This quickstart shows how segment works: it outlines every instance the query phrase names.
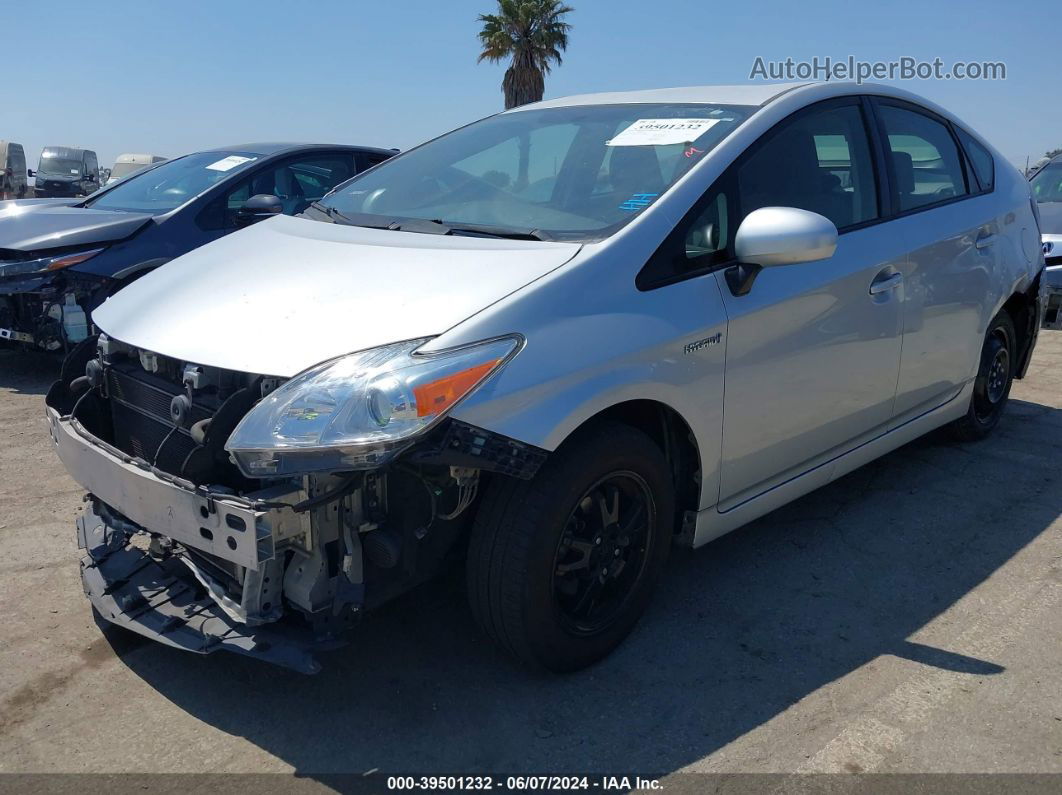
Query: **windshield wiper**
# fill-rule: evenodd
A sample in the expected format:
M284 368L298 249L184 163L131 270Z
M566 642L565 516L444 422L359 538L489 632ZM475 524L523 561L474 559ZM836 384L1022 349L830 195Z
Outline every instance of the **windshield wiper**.
M411 219L391 224L388 228L400 231L418 232L432 234L478 236L509 239L542 241L547 239L536 229L526 229L489 225L465 224L451 224L441 220L429 219Z
M334 207L324 205L319 201L315 201L310 204L308 209L312 209L325 215L334 223L340 223L347 225L378 229L389 229L393 227L389 224L379 224L365 223L345 214Z
M487 225L463 225L451 227L451 234L474 236L481 236L519 240L544 241L548 239L540 230L499 227Z
M420 219L410 218L393 220L382 223L373 223L363 220L375 216L348 216L335 208L316 201L311 203L310 208L322 213L334 222L367 228L441 235L476 236L521 240L543 241L549 239L536 229L513 228L491 225L461 224L452 224L436 219Z
M308 208L322 213L334 221L336 218L347 219L339 211L332 207L326 206L317 201L312 201Z

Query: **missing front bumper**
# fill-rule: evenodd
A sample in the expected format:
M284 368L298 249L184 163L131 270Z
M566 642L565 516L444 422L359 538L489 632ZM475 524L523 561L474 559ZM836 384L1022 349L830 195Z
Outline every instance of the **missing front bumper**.
M282 622L261 626L250 626L233 621L199 584L188 569L175 557L155 559L146 551L130 544L134 530L97 510L96 503L91 500L77 523L78 544L87 553L81 561L81 574L84 590L99 618L168 646L202 654L224 651L245 655L308 674L321 670L313 652L340 647L341 643L333 638L316 638L309 629L294 622Z

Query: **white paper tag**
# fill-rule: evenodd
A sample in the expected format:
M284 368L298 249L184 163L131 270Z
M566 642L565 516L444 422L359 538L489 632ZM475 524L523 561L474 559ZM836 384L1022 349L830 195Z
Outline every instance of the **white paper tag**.
M256 159L256 158L233 155L231 155L206 166L205 168L218 171L227 171L242 164Z
M606 143L609 146L658 146L692 142L717 123L721 119L686 118L682 119L638 119Z
M79 170L75 168L76 169L70 169L70 173L74 175L75 175L79 174Z

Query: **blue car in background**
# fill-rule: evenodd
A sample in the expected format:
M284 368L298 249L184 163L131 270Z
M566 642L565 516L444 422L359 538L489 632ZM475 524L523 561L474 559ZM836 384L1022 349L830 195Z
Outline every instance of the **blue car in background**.
M195 153L160 163L81 199L33 200L0 202L0 341L51 351L65 351L91 334L91 312L107 297L136 278L178 256L258 220L278 214L296 215L341 183L396 154L394 150L355 146L269 143L235 146Z

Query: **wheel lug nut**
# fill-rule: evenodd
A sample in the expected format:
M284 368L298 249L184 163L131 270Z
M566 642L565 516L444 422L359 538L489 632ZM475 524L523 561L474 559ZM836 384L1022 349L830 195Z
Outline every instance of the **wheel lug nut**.
M619 549L615 549L613 553L614 557L618 557L620 555L620 551Z

